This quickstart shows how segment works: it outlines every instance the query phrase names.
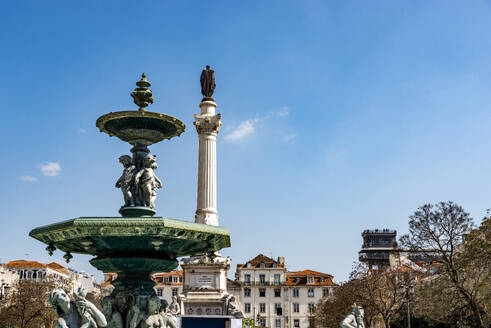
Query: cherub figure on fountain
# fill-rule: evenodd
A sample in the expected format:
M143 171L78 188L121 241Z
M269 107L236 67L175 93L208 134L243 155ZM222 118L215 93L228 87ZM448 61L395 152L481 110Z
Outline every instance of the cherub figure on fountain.
M81 287L74 293L76 296L75 301L71 301L69 297L63 289L57 288L50 293L49 298L50 305L52 305L58 316L56 323L56 328L101 328L107 326L107 322L103 314L99 311L95 305L85 299L86 292Z
M162 183L160 179L155 175L154 170L158 168L155 156L147 155L143 161L143 169L138 172L135 176L135 182L138 187L140 194L142 206L147 206L155 209L156 188L162 188Z
M79 286L73 293L74 298L77 310L81 318L81 323L80 328L97 328L97 324L88 310L86 303L85 305L87 292L82 286Z
M135 172L136 168L133 162L131 157L128 155L123 155L119 157L119 162L123 165L124 169L122 174L115 184L116 188L121 188L122 193L124 198L125 204L124 206L135 206L135 198L134 200L135 195L134 180Z
M364 311L362 307L357 305L356 306L356 303L352 305L352 312L348 314L340 324L340 328L365 328L364 321Z
M129 324L129 328L166 328L163 317L161 316L159 312L161 304L159 296L154 295L148 299L146 312L141 312L140 308L136 303L132 309L133 316Z
M103 313L107 321L107 328L123 328L123 321L121 313L118 310L115 305L115 301L114 297L110 296L105 296L102 300Z

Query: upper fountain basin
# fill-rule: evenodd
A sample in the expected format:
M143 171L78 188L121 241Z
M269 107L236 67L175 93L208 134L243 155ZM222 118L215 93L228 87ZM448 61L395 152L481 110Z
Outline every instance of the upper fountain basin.
M107 133L111 136L116 136L120 139L129 143L134 146L139 145L149 146L165 139L170 139L176 136L180 136L185 131L185 126L183 122L172 116L160 113L139 110L137 111L128 111L112 112L99 117L96 123L101 132Z

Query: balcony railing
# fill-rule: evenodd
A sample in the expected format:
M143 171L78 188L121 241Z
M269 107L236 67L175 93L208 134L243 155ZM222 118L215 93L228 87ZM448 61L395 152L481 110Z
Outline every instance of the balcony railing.
M365 253L360 253L359 255L359 259L360 261L367 260L389 260L389 254L387 253L378 253L369 252Z
M247 286L280 286L284 285L284 282L272 282L264 281L266 282L256 281L238 281L238 283Z

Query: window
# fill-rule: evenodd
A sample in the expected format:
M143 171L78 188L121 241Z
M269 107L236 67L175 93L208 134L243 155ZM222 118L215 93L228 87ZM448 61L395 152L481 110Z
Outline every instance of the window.
M300 319L295 319L294 322L294 326L295 328L299 328L300 327L299 320Z
M308 276L307 279L307 283L310 284L314 283L314 277L310 276Z
M266 304L264 303L260 303L260 307L259 312L261 313L265 313L266 311Z
M276 319L275 322L275 328L281 328L281 319Z
M177 276L173 276L172 278L172 282L177 283L179 282L179 277Z
M293 291L293 297L299 297L299 289L298 288L294 288Z
M251 278L250 274L245 274L244 276L244 280L246 284L250 284L251 280L250 278Z
M298 313L299 311L299 304L297 303L293 303L293 312Z
M266 289L264 288L260 288L259 291L259 297L266 297Z
M320 283L324 283L325 282L325 278L324 277L320 277L319 280Z
M262 327L266 327L266 320L264 319L259 319L259 326Z
M314 289L313 288L309 288L308 291L308 297L314 297Z
M246 268L250 268L251 267L251 263L249 262L246 264Z
M165 283L169 282L169 278L168 277L164 277L163 282L164 280L164 284Z
M245 288L244 291L244 297L250 297L251 295L251 289L249 288Z
M31 279L32 275L32 272L30 271L28 271L27 275L27 279Z
M313 312L315 304L313 303L309 303L308 306L310 314L311 313Z
M37 277L37 271L33 271L32 279L33 277L33 279L37 279L38 275Z
M172 288L172 296L177 296L178 292L178 288Z
M162 290L162 288L158 288L157 291L157 296L162 296L163 295Z
M280 283L280 274L274 274L274 281L275 285L279 285Z
M274 291L274 297L281 297L281 289L279 288L275 288Z
M265 268L265 264L264 263L260 263L260 268Z
M282 310L281 305L280 303L275 303L275 314L279 316L283 315L282 314Z
M260 274L259 276L259 280L261 284L264 284L265 282L265 276L264 274Z
M323 290L323 295L324 297L329 295L329 290L330 289L326 288L324 289Z
M302 282L301 281L301 279L299 278L295 278L295 282L298 283Z
M244 312L246 313L250 313L251 311L251 304L249 303L245 303L244 306Z

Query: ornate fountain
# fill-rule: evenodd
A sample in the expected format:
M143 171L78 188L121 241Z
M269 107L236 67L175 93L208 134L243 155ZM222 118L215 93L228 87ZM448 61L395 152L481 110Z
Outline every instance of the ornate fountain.
M95 124L101 131L132 144L131 155L122 155L119 159L123 166L123 173L116 183L116 187L121 189L124 199L124 205L118 210L122 217L81 217L35 228L28 235L48 245L46 248L51 256L56 249L65 252L64 258L68 262L72 257L72 253L87 254L95 256L89 262L100 271L117 273L117 279L112 282L114 289L110 297L105 299L104 308L108 327L146 327L145 322L154 311L156 295L153 288L154 283L150 278L151 274L157 272L168 272L178 267L178 257L211 254L230 245L230 233L222 227L154 216L156 212L155 201L158 188L162 188L162 181L154 174L157 168L156 157L149 154L149 146L165 139L170 139L183 133L186 126L178 119L165 114L147 111L146 107L154 101L149 82L143 73L141 80L136 83L137 87L131 94L138 110L111 112L100 117ZM81 324L74 323L66 326L72 328L80 328ZM167 327L159 322L151 327ZM62 294L51 303L61 302Z

